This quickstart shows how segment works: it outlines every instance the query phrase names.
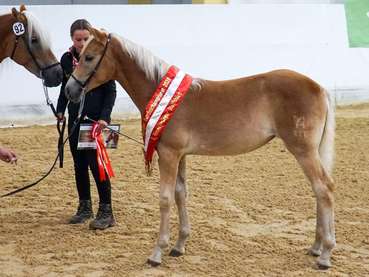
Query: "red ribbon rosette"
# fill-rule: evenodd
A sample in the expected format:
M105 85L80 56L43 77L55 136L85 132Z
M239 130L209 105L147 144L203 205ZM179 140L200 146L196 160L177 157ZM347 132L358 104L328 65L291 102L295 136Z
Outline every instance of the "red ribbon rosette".
M109 179L115 176L112 168L111 164L103 139L102 133L100 129L101 128L98 128L99 124L98 123L94 123L92 127L92 131L91 135L93 139L94 139L96 143L96 147L97 159L99 171L99 177L100 181L105 181L106 179L106 175L107 173Z

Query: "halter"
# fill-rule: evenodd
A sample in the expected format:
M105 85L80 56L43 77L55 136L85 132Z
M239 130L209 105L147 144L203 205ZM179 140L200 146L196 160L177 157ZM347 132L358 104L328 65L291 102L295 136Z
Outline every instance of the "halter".
M98 69L106 53L108 45L111 40L111 35L109 32L108 36L107 41L105 45L101 56L93 71L92 71L87 79L83 82L77 79L73 74L72 72L71 77L71 78L75 80L81 87L84 92L85 88L93 76L94 76Z
M26 30L27 30L27 23L24 23L24 29L25 29L23 33L18 34L13 30L14 35L15 33L15 41L14 46L10 57L12 60L14 56L18 45L18 42L19 38L22 38L26 46L27 50L31 57L33 61L37 67L40 73L41 78L43 78L43 72L51 68L59 65L61 63L57 62L56 63L46 66L47 67L42 67L38 62L28 43L26 38L26 34L28 34L29 35ZM22 25L23 27L23 22Z

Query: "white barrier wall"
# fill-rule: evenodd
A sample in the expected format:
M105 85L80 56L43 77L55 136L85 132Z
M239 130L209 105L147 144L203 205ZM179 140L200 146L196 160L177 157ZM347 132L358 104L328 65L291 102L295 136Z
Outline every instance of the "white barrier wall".
M134 5L30 6L29 9L40 19L50 32L55 52L59 58L70 45L69 26L76 18L86 18L94 25L119 34L150 49L153 53L170 63L175 64L194 76L219 80L254 74L279 68L293 69L307 75L329 89L361 89L367 94L365 90L368 86L368 77L369 53L368 49L350 49L347 42L345 12L343 5L286 5L253 5ZM8 61L0 70L0 107L18 104L39 104L44 102L41 82L19 66ZM125 108L133 112L131 103L126 100L127 95L120 88L119 103L125 102ZM59 88L49 90L52 97L56 102ZM2 6L0 12L10 11L10 7ZM118 103L116 111L121 109Z

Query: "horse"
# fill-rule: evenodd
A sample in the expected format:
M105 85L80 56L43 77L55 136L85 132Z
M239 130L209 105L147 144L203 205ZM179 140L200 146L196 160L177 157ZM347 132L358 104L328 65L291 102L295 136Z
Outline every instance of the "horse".
M18 12L16 8L12 8L11 13L0 15L0 63L6 58L10 58L17 63L23 66L29 71L39 78L43 79L45 85L50 87L57 86L61 83L63 76L62 68L50 48L50 41L46 33L42 28L36 17L27 11L24 5L21 5Z
M331 254L335 245L334 208L334 183L330 175L333 168L335 123L334 104L326 90L308 77L293 71L283 69L226 81L212 81L199 78L194 78L188 91L163 133L156 147L160 176L160 225L158 239L147 261L151 266L161 265L163 252L169 244L169 221L170 207L176 201L179 217L179 233L175 246L170 252L169 256L179 256L185 253L185 242L190 233L190 227L186 205L186 155L234 155L249 152L262 146L274 138L281 139L289 151L296 159L310 182L317 201L316 211L317 215L315 240L308 253L317 257L317 264L320 269L331 268ZM72 102L79 102L85 93L109 80L117 80L126 91L143 117L146 106L161 79L168 69L169 65L144 48L122 37L92 28L90 37L81 53L79 64L66 84L65 93Z

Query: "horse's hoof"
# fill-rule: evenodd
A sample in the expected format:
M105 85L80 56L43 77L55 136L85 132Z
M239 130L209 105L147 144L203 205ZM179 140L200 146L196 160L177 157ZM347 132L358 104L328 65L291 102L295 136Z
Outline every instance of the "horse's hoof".
M321 250L316 250L312 248L311 247L308 251L308 255L314 256L317 257L321 255Z
M330 267L326 265L322 265L318 263L317 266L319 270L328 270Z
M170 252L169 255L169 256L174 257L179 257L183 255L184 254L179 251L173 248Z
M160 265L162 263L154 261L150 259L149 260L148 258L147 263L153 267L156 267Z
M331 265L330 261L326 260L318 260L317 262L317 266L319 270L328 270L331 266Z

